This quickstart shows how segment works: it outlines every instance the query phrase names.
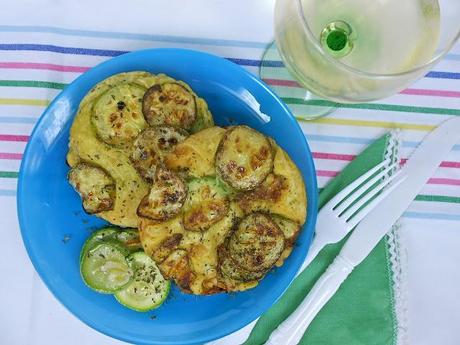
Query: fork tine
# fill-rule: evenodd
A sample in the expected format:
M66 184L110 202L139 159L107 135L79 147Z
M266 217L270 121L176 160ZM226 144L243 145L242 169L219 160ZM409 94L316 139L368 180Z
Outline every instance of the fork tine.
M359 198L366 193L369 188L370 188L376 183L384 176L394 169L399 163L396 162L383 170L367 182L361 187L352 194L337 207L334 211L340 214L344 211L353 203Z
M370 202L367 206L362 209L349 221L346 223L352 228L353 228L373 209L396 188L407 178L407 175L404 176L396 181L386 189L378 196Z
M373 168L362 175L357 179L349 185L346 187L333 198L330 200L328 204L330 204L334 207L335 207L347 196L355 189L361 184L383 167L391 161L387 160L386 160L381 163L377 165Z
M397 177L401 174L402 170L399 170L399 171L392 175L388 178L384 180L378 185L360 199L353 205L342 214L339 216L344 218L344 220L349 221L354 214L365 204L370 200L385 187Z

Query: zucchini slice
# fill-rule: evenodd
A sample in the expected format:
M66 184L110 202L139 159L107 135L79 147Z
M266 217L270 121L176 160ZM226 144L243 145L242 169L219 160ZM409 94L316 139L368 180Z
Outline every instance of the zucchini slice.
M131 309L142 312L148 311L156 308L162 304L168 295L170 288L170 282L164 278L153 260L148 255L143 252L137 252L130 255L127 259L131 267L134 271L134 276L131 282L121 290L117 291L114 295L118 302Z
M145 118L150 125L161 125L165 124L186 129L190 129L196 119L197 107L195 97L183 86L178 83L170 82L171 83L158 84L154 85L148 89L143 98L142 109Z
M85 242L82 248L80 255L80 262L81 262L84 255L91 249L92 249L99 244L107 240L113 239L117 232L117 228L108 227L107 228L103 228L94 232L90 236Z
M250 281L259 280L265 275L266 271L250 271L243 268L238 265L232 258L228 253L228 251L224 244L220 247L218 251L219 257L219 270L223 276L234 280L246 282Z
M144 88L135 84L123 83L108 90L97 99L93 106L91 120L95 128L100 139L110 145L119 145L128 143L134 140L138 135L147 125L142 112L142 100L145 92Z
M228 129L220 144L216 154L216 170L220 177L231 186L238 190L252 190L264 181L273 168L273 151L270 142L267 137L253 129L246 126L236 126Z
M245 269L254 272L269 270L277 261L284 249L285 245L285 238L282 232L270 216L259 213L254 213L245 217L240 223L237 229L231 235L228 242L228 248L230 257L235 261L237 265Z
M121 231L117 231L115 237L117 241L121 243L124 247L128 249L130 253L137 251L142 249L142 245L140 241L139 233L137 229L125 229Z
M170 218L178 213L183 205L187 196L187 188L181 178L171 171L160 167L157 171L155 181L152 186L150 192L141 201L136 212L140 217L144 217L156 220L165 220Z
M134 166L142 177L151 183L155 175L157 165L162 162L163 158L174 149L177 144L183 141L187 138L188 134L185 130L164 125L160 126L150 127L144 130L137 138L134 143L132 152L130 158Z
M82 198L83 206L87 213L92 214L104 211L112 210L114 206L115 196L116 193L114 180L101 168L84 163L81 163L69 171L68 178L69 182Z
M104 243L108 243L116 247L126 256L131 253L138 250L142 249L142 247L137 229L122 229L114 227L106 227L92 233L88 239L85 242L82 248L80 256L80 261L87 252L92 249L99 244Z
M99 292L106 293L112 293L124 287L131 279L133 275L133 272L125 258L125 254L112 244L103 242L97 245L93 248L88 250L83 256L80 265L81 274L84 281L89 287Z
M188 193L183 210L183 225L186 230L195 231L202 231L206 230L212 225L219 221L227 214L229 207L229 202L225 190L214 177L206 177L204 178L191 180L188 184Z

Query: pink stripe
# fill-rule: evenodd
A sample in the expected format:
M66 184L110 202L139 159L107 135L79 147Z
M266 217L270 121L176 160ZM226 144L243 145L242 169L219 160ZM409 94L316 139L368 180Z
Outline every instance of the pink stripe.
M443 185L460 185L460 179L444 178L433 178L429 179L428 184ZM336 177L340 172L336 171L326 170L317 170L316 172L317 176L322 177Z
M336 177L339 173L340 172L325 170L316 170L316 172L317 176L324 177Z
M460 168L460 162L449 161L445 161L440 164L440 167L447 168ZM401 163L403 164L408 161L407 160L405 157L405 159L401 159Z
M337 160L351 161L356 157L355 155L343 154L326 153L322 152L313 152L312 154L314 158L318 159L322 159Z
M81 73L89 70L89 67L75 66L69 66L53 64L41 63L33 63L25 62L27 63L19 62L0 62L0 68L19 69L29 69L48 70L64 72L70 72Z
M22 158L22 154L18 153L12 153L0 152L0 159L18 160L21 160Z
M454 186L460 185L460 181L459 179L443 178L430 178L428 182L429 184L444 185L456 185Z
M29 136L21 135L16 135L0 134L0 141L4 141L23 142L27 142L29 138Z
M460 98L460 92L456 91L441 90L423 89L406 89L402 91L401 90L400 94L409 95L431 96L445 97Z
M316 159L338 160L345 161L352 161L355 157L356 159L356 155L342 154L327 153L321 152L312 152L313 157ZM449 161L445 161L440 164L440 167L445 168L460 168L460 162ZM404 159L401 159L401 163L403 164L408 161L405 157Z
M406 89L402 91L399 94L410 95L430 96L447 97L456 98L460 98L460 92L456 91L441 90L423 89ZM300 84L293 80L269 79L264 79L265 82L270 85L275 86L290 87L294 87L298 88L302 87Z
M300 84L293 80L289 80L273 79L263 79L264 82L270 85L277 86L294 87L298 87L298 88L302 87Z

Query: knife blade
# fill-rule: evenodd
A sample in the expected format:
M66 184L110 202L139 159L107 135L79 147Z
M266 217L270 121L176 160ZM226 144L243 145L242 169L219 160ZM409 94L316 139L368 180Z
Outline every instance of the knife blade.
M424 140L414 152L401 170L400 177L390 184L387 189L397 186L358 224L334 261L316 283L305 299L293 313L272 333L265 345L291 345L298 344L308 326L324 305L328 302L355 267L363 261L404 212L415 198L427 181L434 173L446 155L460 139L460 118L457 117L444 122L434 130L428 134Z
M355 229L342 249L340 255L356 265L365 259L372 250L404 212L408 207L428 180L435 172L445 157L453 147L460 139L460 118L456 117L445 122L429 133L419 146L409 158L407 162L401 170L401 176L407 176L407 178L374 209L365 217ZM397 179L392 184L398 183Z

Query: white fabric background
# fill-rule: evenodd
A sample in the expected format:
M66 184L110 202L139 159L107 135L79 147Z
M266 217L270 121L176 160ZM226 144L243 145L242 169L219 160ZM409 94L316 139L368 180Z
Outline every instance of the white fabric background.
M187 1L181 0L87 1L43 1L1 1L0 24L21 25L52 25L79 29L187 36L269 42L272 37L273 0L228 1L224 0L199 0ZM31 265L22 243L16 217L15 198L0 196L0 251L2 255L0 261L0 344L19 345L44 345L59 344L76 345L121 343L89 328L64 309L45 287ZM403 218L403 239L408 260L407 269L409 335L410 345L460 345L460 300L457 296L460 286L460 223L456 221L419 220ZM240 344L247 334L245 330L215 343L222 345ZM355 147L353 151L357 153L363 148ZM222 54L230 55L226 51L222 48ZM375 133L375 139L381 133Z

